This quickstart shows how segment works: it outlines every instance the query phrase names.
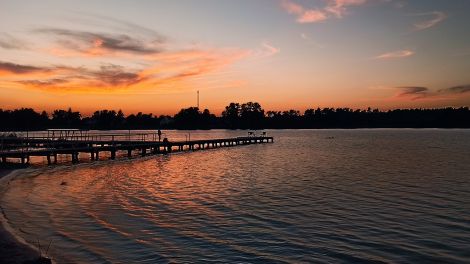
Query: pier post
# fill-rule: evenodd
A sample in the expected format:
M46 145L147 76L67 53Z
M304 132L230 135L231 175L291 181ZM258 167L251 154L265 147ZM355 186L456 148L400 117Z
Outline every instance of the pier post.
M132 150L130 149L128 149L127 157L130 158L132 157Z
M99 158L99 151L96 151L95 161L96 159L98 162Z
M72 155L72 163L78 163L78 155L80 155L76 152L73 152Z
M93 162L95 159L94 151L91 151L90 154L90 158Z
M146 156L146 148L142 148L142 154L141 152L142 157Z
M111 159L114 160L116 156L116 152L113 148L113 150L111 150Z
M51 165L51 157L48 153L47 157L47 161L48 165Z

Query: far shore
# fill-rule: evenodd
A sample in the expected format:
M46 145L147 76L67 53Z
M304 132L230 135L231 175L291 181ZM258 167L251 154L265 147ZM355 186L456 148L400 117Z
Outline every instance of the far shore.
M30 264L39 263L48 263L39 261L39 256L38 252L27 245L19 241L7 230L3 222L0 225L0 263L9 264L19 264L32 263ZM18 170L11 167L7 168L0 168L0 180L5 177ZM0 219L4 220L5 216L3 209L0 204L1 215Z

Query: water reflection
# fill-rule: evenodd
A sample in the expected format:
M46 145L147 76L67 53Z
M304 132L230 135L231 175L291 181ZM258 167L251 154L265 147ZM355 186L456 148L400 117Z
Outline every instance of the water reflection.
M103 262L122 263L189 262L193 261L323 263L340 262L465 262L469 257L470 181L468 177L470 150L469 132L461 130L359 130L355 131L326 130L322 131L269 131L276 139L275 144L255 145L135 159L82 164L69 167L39 168L34 177L15 180L2 200L8 218L27 240L32 241L39 237L44 241L54 240L53 255L62 262ZM225 131L201 132L201 137L229 137L241 132Z

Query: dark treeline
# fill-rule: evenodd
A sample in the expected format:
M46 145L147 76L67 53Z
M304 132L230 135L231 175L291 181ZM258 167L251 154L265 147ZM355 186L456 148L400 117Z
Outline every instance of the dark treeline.
M0 130L4 131L25 130L41 130L49 128L74 128L103 130L118 129L212 129L216 128L229 129L260 129L269 128L274 129L303 128L470 128L470 111L468 107L431 109L402 109L383 111L369 109L365 110L355 110L348 108L326 108L309 109L302 113L296 110L282 111L266 111L256 102L241 103L230 103L219 116L214 115L207 109L200 111L196 106L183 109L173 116L169 116L138 113L126 116L122 111L106 110L95 111L90 117L84 117L81 113L71 110L56 110L49 114L44 111L39 113L29 108L24 108L13 110L0 110Z

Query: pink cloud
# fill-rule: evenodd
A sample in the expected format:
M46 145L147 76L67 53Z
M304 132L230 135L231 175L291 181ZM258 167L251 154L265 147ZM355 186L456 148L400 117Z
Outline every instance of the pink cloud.
M332 14L338 18L342 17L346 14L348 6L358 6L364 4L368 0L329 0L326 6L318 9L308 8L290 0L282 0L281 4L285 11L289 13L297 16L296 22L301 23L313 23L323 21L328 19Z
M377 59L391 59L404 58L412 56L416 53L415 52L411 50L400 50L398 51L390 52L379 55L374 58Z
M358 6L363 4L367 1L365 0L330 0L328 6L324 9L327 11L333 14L337 17L340 18L344 16L344 15L347 11L347 7L350 6Z
M316 10L310 9L312 10L308 10L304 11L297 19L297 22L302 23L310 23L322 21L327 19L327 15L324 12Z
M416 23L414 25L415 30L424 30L432 27L438 24L447 18L447 16L445 13L437 11L433 12L416 14L416 16L433 16L433 18L422 22Z
M296 22L301 23L312 23L322 21L327 19L327 14L323 11L315 9L309 9L302 6L289 0L283 0L282 2L282 6L289 14L293 14L297 16Z

